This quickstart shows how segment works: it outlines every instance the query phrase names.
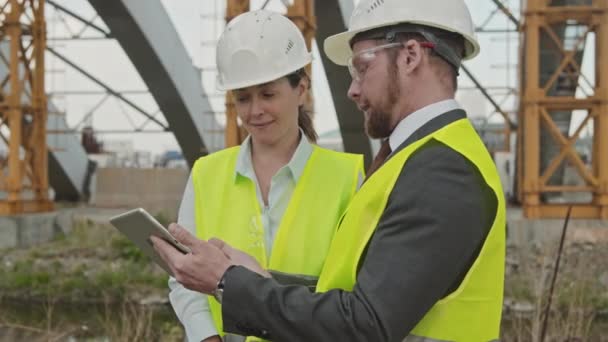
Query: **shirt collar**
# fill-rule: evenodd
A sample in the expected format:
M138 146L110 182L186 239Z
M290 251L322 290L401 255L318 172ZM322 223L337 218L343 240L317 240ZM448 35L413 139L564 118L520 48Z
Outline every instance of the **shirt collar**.
M297 182L302 174L308 160L313 151L313 147L302 130L300 128L300 141L291 159L284 167L289 170L295 182ZM238 174L251 179L255 180L256 178L251 156L251 136L248 136L242 144L241 144L235 167L235 180Z
M437 102L422 108L410 114L400 121L391 134L389 138L389 143L392 151L394 151L418 129L433 119L445 113L461 108L460 104L455 99L450 99Z

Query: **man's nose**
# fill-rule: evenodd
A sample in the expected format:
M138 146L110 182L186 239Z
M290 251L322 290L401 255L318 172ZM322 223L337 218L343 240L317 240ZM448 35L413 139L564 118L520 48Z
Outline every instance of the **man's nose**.
M360 95L360 89L359 82L358 82L353 79L348 90L347 95L350 99L356 102L358 99Z

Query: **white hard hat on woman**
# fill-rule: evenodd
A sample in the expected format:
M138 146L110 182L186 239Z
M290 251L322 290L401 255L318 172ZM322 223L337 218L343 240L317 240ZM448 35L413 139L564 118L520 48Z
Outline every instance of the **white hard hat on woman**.
M222 90L233 90L269 82L294 72L311 63L312 57L306 46L304 38L296 25L283 15L268 10L259 10L242 14L231 20L219 40L216 52L216 63L218 68L217 87Z

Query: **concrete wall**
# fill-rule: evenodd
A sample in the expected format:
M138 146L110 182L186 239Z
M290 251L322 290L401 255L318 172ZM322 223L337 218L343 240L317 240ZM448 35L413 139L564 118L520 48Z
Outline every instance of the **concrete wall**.
M517 247L529 247L558 246L562 232L564 223L564 219L527 219L523 217L522 212L520 208L509 208L507 214L507 243L512 246ZM608 244L608 220L580 219L571 219L568 226L565 241L566 244L599 244L604 245Z
M0 249L20 247L25 248L53 240L59 235L69 233L72 227L73 215L73 211L61 209L56 211L44 213L26 214L7 216L0 216Z
M175 219L186 183L188 179L189 170L183 169L163 169L159 168L151 169L123 168L99 168L94 181L95 187L91 201L92 206L107 208L129 208L142 207L153 215L163 212L170 219Z

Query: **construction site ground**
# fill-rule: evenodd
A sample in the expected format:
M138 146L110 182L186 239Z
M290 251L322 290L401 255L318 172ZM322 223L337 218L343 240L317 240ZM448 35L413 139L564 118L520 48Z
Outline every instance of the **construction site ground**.
M26 248L0 249L0 341L129 341L142 340L183 341L184 332L168 302L167 275L143 256L140 251L110 225L107 219L127 208L104 209L87 207L61 209L72 211L72 226L49 242ZM602 238L570 234L564 248L547 325L547 341L608 341L608 246ZM551 239L542 243L536 242L525 245L509 244L507 251L504 310L502 328L502 341L537 341L542 329L557 252L557 241ZM175 218L156 212L157 219L166 224Z

